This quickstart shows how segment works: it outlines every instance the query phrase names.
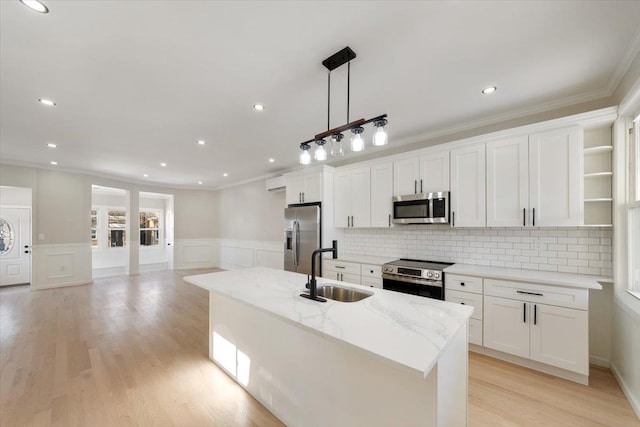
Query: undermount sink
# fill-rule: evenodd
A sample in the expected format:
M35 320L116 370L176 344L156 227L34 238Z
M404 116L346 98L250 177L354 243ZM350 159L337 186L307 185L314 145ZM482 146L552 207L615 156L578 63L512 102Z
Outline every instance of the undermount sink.
M318 289L318 296L342 302L356 302L364 299L373 295L373 293L365 292L350 288L341 287L335 286L323 286Z

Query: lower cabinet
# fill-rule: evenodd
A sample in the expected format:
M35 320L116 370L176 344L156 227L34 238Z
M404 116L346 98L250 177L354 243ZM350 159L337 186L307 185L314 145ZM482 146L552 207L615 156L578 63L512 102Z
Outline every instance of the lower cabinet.
M445 300L454 303L471 306L475 309L469 321L469 330L468 343L483 346L483 278L447 274L445 277Z
M323 259L323 277L334 280L350 283L359 284L371 287L382 288L381 265L360 264L360 263L328 259Z
M541 304L536 302L512 300L500 297L484 296L484 346L490 348L585 375L589 374L588 357L588 311Z

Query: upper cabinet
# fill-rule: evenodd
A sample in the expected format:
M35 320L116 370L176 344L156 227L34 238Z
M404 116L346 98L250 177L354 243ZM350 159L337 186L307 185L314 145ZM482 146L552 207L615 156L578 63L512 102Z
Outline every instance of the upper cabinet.
M529 204L532 212L531 226L577 226L583 224L583 132L578 126L559 130L529 135L529 172L530 191Z
M371 188L370 167L366 166L357 168L340 171L335 174L334 183L335 206L334 207L334 222L336 227L348 228L353 227L371 227Z
M450 222L453 227L482 227L486 226L485 205L485 143L473 145L451 150L451 184L450 207Z
M322 196L323 172L310 172L308 173L293 174L285 176L286 188L286 201L287 205L292 204L318 202L322 201Z
M394 161L393 168L393 195L404 195L431 192L449 191L449 151L446 150Z
M381 163L376 163L371 165L371 227L391 227L392 223L392 217L393 177L393 162L389 161Z
M578 126L557 130L494 141L487 143L487 226L576 226L583 224L582 185L583 172L582 149L582 130Z

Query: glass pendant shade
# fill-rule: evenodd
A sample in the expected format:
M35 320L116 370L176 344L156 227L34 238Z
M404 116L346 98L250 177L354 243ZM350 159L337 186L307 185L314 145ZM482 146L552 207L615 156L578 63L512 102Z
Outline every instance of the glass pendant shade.
M344 154L344 149L342 139L343 139L343 135L341 134L331 135L331 148L330 152L331 156L335 157L338 156L343 156Z
M301 146L302 150L303 150L301 154L300 155L300 164L306 165L310 164L311 160L311 157L308 150L309 150L309 146L307 145L305 146Z
M315 160L320 161L325 161L327 157L327 155L326 151L324 147L324 141L322 145L318 144L315 150L314 155Z
M358 152L364 150L364 141L362 137L362 132L365 130L361 127L357 127L352 129L351 146L351 151Z
M379 126L374 133L373 138L373 145L378 146L382 146L387 144L388 142L388 137L387 133L384 128L384 126Z

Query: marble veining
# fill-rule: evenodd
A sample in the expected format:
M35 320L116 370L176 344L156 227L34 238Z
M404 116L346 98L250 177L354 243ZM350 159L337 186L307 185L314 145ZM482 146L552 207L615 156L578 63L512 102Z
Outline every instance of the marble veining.
M358 289L375 294L359 302L347 303L329 300L325 304L302 298L298 295L305 290L306 275L262 267L184 277L185 281L272 314L287 321L361 349L418 372L424 377L428 374L444 350L460 328L465 327L473 311L472 307L331 280L318 277L318 286L329 284Z

